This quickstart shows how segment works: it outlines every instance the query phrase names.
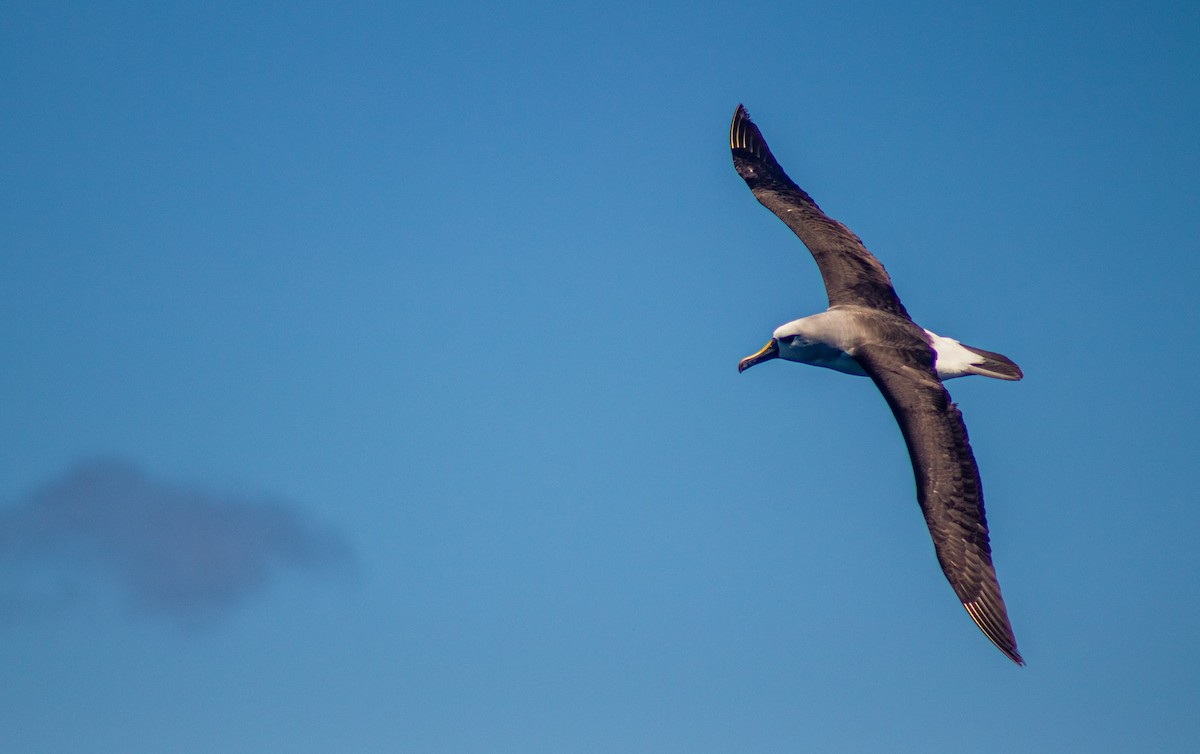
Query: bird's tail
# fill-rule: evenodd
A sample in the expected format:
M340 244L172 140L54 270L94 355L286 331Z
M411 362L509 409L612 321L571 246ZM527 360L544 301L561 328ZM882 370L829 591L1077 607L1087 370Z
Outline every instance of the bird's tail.
M979 357L981 360L973 360L965 369L967 373L1006 380L1019 380L1023 378L1023 373L1019 366L1006 356L963 344L962 347Z

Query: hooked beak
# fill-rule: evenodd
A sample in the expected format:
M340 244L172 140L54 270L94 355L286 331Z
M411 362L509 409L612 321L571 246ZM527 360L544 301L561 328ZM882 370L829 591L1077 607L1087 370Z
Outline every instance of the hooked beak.
M743 372L744 370L761 362L777 358L779 354L779 349L777 340L773 338L761 350L756 353L741 360L738 366L739 373Z

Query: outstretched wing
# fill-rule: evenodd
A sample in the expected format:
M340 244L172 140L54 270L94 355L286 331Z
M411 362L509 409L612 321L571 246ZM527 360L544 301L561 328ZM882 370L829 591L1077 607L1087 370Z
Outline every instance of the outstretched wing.
M874 344L857 349L853 355L882 392L901 429L908 448L916 480L918 502L924 514L942 570L972 619L992 642L1013 661L1023 666L992 562L979 470L970 446L964 419L933 370L933 352L929 347Z
M792 229L812 253L825 283L830 306L852 304L878 309L907 318L908 314L894 291L890 278L882 264L867 250L861 240L843 224L827 216L806 192L792 181L774 157L760 131L751 120L743 106L739 104L731 124L730 143L735 168L759 201Z

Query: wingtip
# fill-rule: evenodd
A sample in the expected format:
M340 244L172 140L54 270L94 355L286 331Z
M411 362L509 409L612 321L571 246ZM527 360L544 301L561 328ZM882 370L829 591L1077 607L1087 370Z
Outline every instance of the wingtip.
M1019 667L1025 667L1026 663L1023 658L1015 649L1008 651L1001 648L1002 652Z
M988 639L1007 657L1019 666L1024 667L1026 663L1018 651L1014 636L1004 608L1000 607L998 614L996 610L981 609L982 605L978 601L963 602L964 607L972 619Z
M1026 663L1023 658L1014 645L1007 648L993 641L1001 652L1018 666L1021 667L1025 667Z
M733 150L747 148L745 123L751 122L747 112L743 104L739 103L736 109L731 123L730 132L730 146Z
M765 150L765 144L760 133L750 117L744 105L739 104L736 109L730 126L730 148L736 152L745 150L756 157L762 157Z

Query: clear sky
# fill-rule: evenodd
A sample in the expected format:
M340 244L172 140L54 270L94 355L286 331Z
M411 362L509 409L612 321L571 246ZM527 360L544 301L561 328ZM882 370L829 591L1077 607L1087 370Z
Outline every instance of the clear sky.
M1193 2L685 3L57 3L13 1L0 8L0 666L0 749L16 752L388 752L1183 751L1200 736L1200 568L1196 559L1200 278L1200 6ZM913 317L932 330L1013 357L1027 374L1019 384L973 378L952 382L982 469L998 571L1026 668L1008 662L973 625L941 575L917 505L902 436L870 381L782 361L736 372L779 323L825 308L820 276L798 239L756 202L730 165L728 123L743 101L791 176L883 260Z

